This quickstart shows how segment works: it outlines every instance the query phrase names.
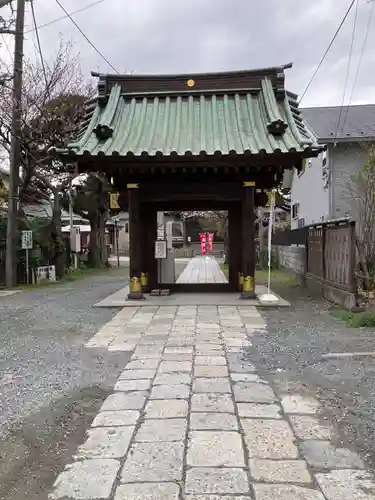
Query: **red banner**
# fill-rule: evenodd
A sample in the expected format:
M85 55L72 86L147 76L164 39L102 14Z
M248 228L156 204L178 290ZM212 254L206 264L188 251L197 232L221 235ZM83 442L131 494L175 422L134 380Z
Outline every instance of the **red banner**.
M212 252L213 250L213 245L214 233L208 233L208 252Z
M201 252L204 256L207 252L207 243L206 234L204 233L200 233L200 238L201 248Z

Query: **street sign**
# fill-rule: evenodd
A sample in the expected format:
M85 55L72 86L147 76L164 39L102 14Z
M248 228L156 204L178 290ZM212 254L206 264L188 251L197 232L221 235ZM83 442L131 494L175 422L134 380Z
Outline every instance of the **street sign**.
M21 236L21 245L22 249L27 250L25 249L29 250L33 248L33 232L30 230L23 230Z
M166 240L158 240L156 241L155 242L155 259L163 259L167 258L167 244Z

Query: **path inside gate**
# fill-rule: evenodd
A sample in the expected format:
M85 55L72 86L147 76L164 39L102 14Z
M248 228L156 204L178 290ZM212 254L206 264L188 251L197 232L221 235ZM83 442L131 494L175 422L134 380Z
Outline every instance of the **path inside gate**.
M226 283L228 282L217 261L215 258L208 256L199 256L191 259L186 267L177 280L176 283L180 284L185 283L195 283L199 284L214 283Z

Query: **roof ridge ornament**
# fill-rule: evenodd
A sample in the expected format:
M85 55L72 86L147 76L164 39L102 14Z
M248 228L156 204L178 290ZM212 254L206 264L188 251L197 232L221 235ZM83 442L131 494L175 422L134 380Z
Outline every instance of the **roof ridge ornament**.
M288 127L288 125L284 120L280 119L276 119L271 122L268 123L267 126L268 131L273 135L280 135L284 134Z
M94 132L96 136L99 140L104 141L113 136L113 129L107 125L103 124L103 125L99 123L96 127L95 126Z

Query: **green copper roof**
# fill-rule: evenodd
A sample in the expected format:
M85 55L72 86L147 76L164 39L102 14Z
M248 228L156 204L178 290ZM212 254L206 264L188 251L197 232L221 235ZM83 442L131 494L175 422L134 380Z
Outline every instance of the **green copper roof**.
M99 100L92 112L77 142L68 145L68 150L77 155L133 156L176 155L191 155L266 154L311 151L315 146L308 131L300 117L295 95L287 93L277 99L271 82L268 78L263 78L259 91L246 90L217 90L206 92L190 90L186 92L164 92L136 94L124 93L120 85L113 85L104 104Z

